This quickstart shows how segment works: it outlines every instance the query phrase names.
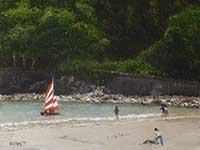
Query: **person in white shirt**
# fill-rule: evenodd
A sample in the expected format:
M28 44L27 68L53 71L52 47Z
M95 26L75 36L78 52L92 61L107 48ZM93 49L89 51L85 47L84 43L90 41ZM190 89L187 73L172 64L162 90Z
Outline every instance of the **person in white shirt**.
M154 128L155 134L155 143L158 144L160 143L162 146L164 145L163 140L162 133L158 130L160 129Z

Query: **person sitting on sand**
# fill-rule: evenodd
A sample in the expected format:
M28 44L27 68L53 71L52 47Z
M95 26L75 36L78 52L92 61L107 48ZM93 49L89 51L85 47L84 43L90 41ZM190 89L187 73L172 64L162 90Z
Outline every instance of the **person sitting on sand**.
M158 130L160 129L154 128L155 133L155 137L154 140L149 139L145 140L142 144L161 144L163 147L163 140L161 132Z
M162 133L158 130L160 129L154 128L155 134L155 143L157 144L161 144L163 146L164 143L163 142Z
M118 106L115 106L114 112L116 116L116 119L119 119L119 110Z

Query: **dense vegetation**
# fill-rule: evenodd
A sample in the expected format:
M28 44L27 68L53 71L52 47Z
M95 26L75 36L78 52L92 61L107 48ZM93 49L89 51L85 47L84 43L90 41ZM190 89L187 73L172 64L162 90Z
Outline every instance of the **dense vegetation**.
M175 78L198 80L200 79L200 51L197 50L200 46L200 0L194 0L119 0L0 0L0 67L19 67L25 69L40 69L53 70L72 74L87 75L99 75L105 72L120 72L144 75L167 76Z

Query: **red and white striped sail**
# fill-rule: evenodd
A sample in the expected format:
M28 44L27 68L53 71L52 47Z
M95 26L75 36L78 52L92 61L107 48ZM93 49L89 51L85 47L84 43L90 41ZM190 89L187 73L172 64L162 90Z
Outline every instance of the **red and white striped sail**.
M58 108L58 103L56 97L54 93L54 83L52 79L52 82L48 85L47 90L45 94L46 95L45 102L45 110L57 110Z

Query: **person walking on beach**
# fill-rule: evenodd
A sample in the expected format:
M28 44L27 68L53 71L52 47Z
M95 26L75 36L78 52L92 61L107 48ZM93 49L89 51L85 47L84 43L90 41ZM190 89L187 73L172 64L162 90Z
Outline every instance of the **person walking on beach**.
M161 144L163 146L164 145L163 140L162 134L159 130L158 128L154 128L155 134L155 144Z
M118 106L115 106L114 112L116 116L116 119L119 119L119 110Z

